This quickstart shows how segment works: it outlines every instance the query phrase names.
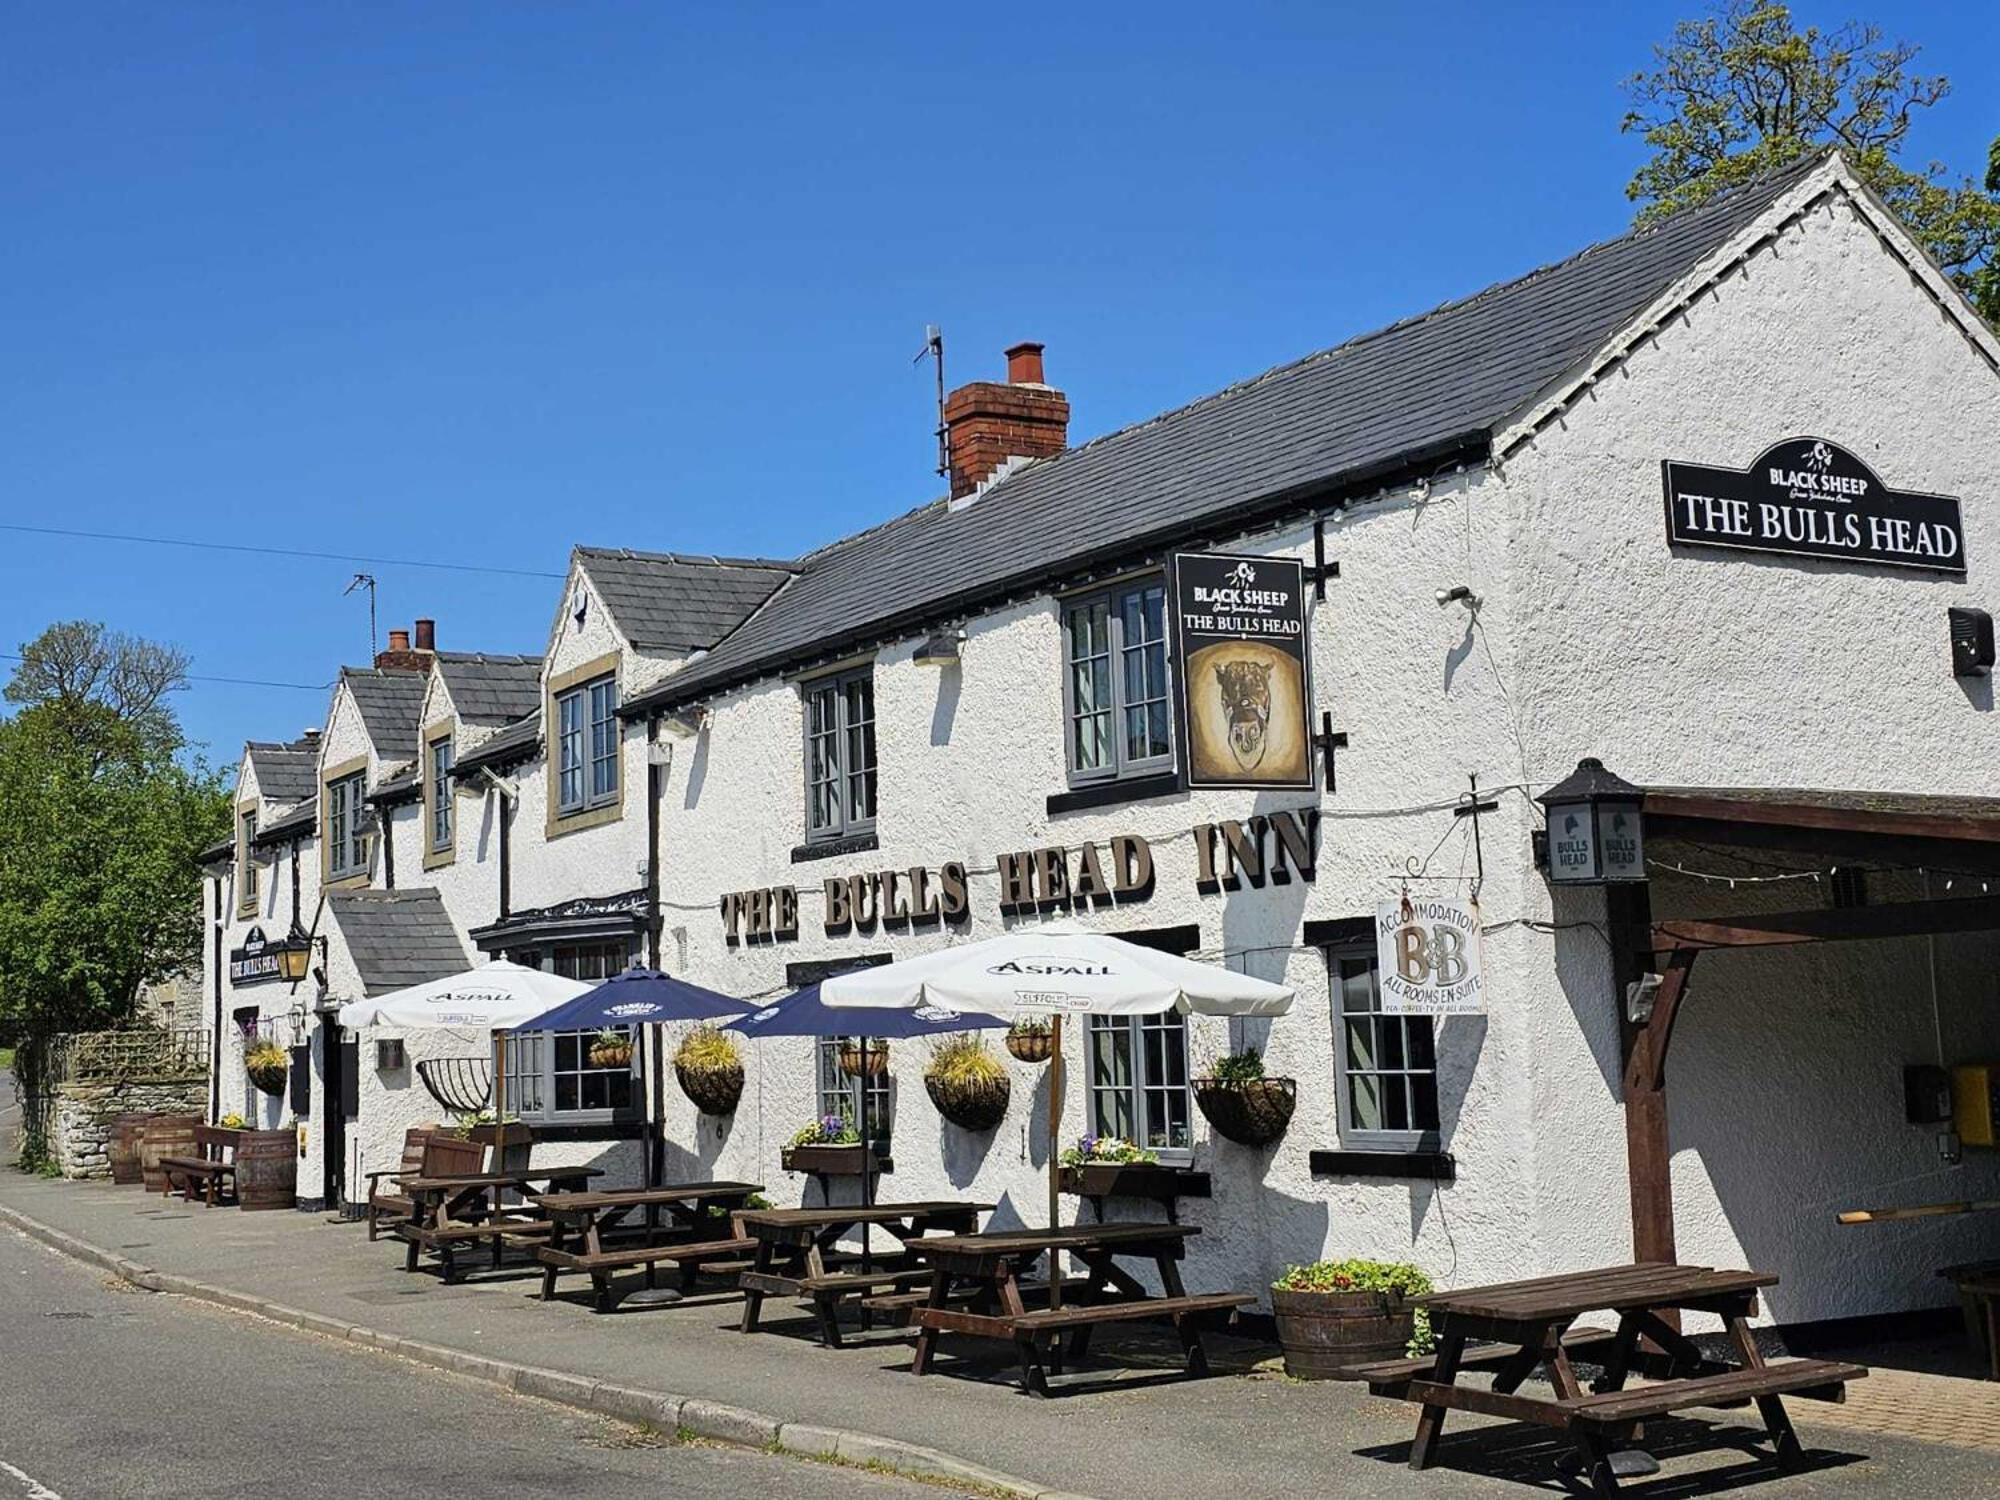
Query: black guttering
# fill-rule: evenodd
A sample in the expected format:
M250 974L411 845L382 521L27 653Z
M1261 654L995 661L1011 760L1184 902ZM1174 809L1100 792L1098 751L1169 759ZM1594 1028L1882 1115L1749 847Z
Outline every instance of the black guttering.
M1180 524L1131 541L1080 554L1057 564L1042 564L913 609L872 621L858 629L815 641L812 651L778 654L684 688L675 677L621 704L617 714L628 722L703 701L773 674L802 670L909 637L937 625L1002 608L1019 599L1086 585L1093 580L1162 561L1165 551L1218 543L1295 520L1335 512L1381 491L1436 476L1443 467L1484 464L1491 452L1491 431L1483 427L1413 448L1391 460L1281 490L1210 515L1205 525ZM985 503L1005 504L1004 491ZM782 587L765 606L782 599Z

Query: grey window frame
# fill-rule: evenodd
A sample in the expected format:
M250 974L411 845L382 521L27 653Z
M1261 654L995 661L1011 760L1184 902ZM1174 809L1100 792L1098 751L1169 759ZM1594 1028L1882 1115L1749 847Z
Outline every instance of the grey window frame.
M891 1135L893 1100L888 1069L877 1075L847 1076L839 1066L839 1051L843 1045L858 1046L863 1038L856 1036L818 1037L815 1049L816 1090L818 1118L840 1113L859 1133L863 1090L868 1089L868 1120L870 1134L878 1150L886 1148Z
M1174 660L1165 575L1152 574L1058 599L1062 637L1063 749L1067 783L1078 788L1175 770L1178 763L1178 729L1174 707ZM1161 595L1161 647L1164 673L1162 706L1166 722L1166 752L1135 758L1127 754L1124 725L1128 704L1123 669L1127 649L1122 605L1127 598L1155 590ZM1075 731L1079 712L1075 684L1076 646L1072 624L1074 614L1100 605L1105 606L1109 673L1111 733L1108 758L1102 766L1079 767Z
M554 752L556 759L557 814L570 815L614 804L620 797L622 734L617 717L618 696L616 672L608 672L567 689L555 696ZM600 788L595 782L600 765L608 768L609 784ZM573 730L565 724L566 711L574 704L577 722ZM569 790L572 772L575 779L575 794ZM573 766L569 758L573 747L575 758Z
M238 813L239 839L239 907L253 907L260 900L260 879L255 850L255 838L258 821L257 809L247 808Z
M1107 1117L1100 1111L1101 1095L1122 1095L1134 1122L1134 1130L1124 1137L1145 1148L1151 1129L1157 1122L1151 1119L1152 1095L1178 1092L1187 1146L1151 1146L1165 1165L1189 1165L1193 1154L1194 1109L1191 1060L1186 1017L1171 1011L1151 1015L1087 1016L1085 1030L1085 1069L1086 1113L1092 1135L1121 1134L1107 1127ZM1180 1032L1180 1083L1154 1081L1146 1043L1147 1033L1169 1029L1169 1024ZM1099 1083L1096 1072L1098 1036L1124 1031L1131 1075L1126 1083Z
M331 881L369 873L371 851L367 832L362 828L366 783L366 770L356 771L326 783L328 860L326 878Z
M1409 1078L1429 1076L1434 1108L1437 1101L1436 1020L1427 1016L1380 1016L1379 960L1372 942L1336 945L1326 949L1328 972L1328 1003L1334 1041L1336 1068L1337 1127L1340 1144L1348 1150L1405 1152L1441 1149L1441 1128L1390 1128L1359 1125L1355 1122L1351 1082L1356 1073L1350 1056L1343 966L1354 962L1366 967L1376 1008L1364 1014L1378 1016L1377 1025L1401 1022L1403 1066L1396 1068L1372 1067L1359 1070L1363 1075L1400 1080L1413 1119L1417 1101ZM1429 1032L1430 1068L1413 1067L1410 1030L1420 1026Z
M631 1036L635 1044L626 1106L563 1110L555 1106L557 1073L612 1073L618 1071L593 1068L557 1069L558 1038L575 1038L580 1062L587 1065L588 1042L599 1027L558 1033L510 1032L504 1039L508 1074L506 1092L507 1112L525 1123L552 1125L607 1125L637 1118L642 1106L640 1074L640 1038L636 1028L613 1028ZM576 979L608 978L629 965L634 951L630 939L558 945L533 956L540 966Z
M877 721L872 663L801 682L802 770L805 806L806 843L814 844L861 836L876 831L879 808L879 757L875 730ZM848 745L857 723L850 717L849 689L857 685L866 687L868 715L864 722L869 763L862 773L868 785L868 813L864 816L855 813L849 784L856 774L849 764ZM815 825L814 740L829 737L833 752L831 779L832 821ZM831 693L835 714L831 729L816 734L813 718L815 697Z
M453 771L455 763L455 745L452 736L446 734L431 741L427 748L427 771L432 786L427 849L434 854L453 849L455 840L455 810L453 796ZM440 765L440 751L444 761Z

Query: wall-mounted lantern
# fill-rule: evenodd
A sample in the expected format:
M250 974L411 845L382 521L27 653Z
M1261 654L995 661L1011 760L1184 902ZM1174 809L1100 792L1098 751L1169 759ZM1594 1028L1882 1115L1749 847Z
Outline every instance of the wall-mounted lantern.
M294 932L274 949L278 958L279 976L282 980L296 984L308 977L313 941L301 933Z
M1594 756L1580 761L1574 773L1536 798L1545 808L1547 823L1547 874L1553 884L1588 885L1642 881L1646 878L1642 814L1643 790L1609 771Z
M952 629L934 632L914 651L913 664L941 669L960 665L960 644L964 637L962 631Z

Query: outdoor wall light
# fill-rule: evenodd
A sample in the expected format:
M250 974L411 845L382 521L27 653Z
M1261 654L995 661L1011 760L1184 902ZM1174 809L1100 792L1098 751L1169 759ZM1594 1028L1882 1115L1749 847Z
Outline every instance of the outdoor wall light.
M670 733L683 738L692 738L709 728L713 713L707 706L697 706L664 713L660 720Z
M1553 884L1590 885L1643 881L1646 877L1643 840L1642 789L1609 772L1597 758L1581 759L1574 773L1536 798L1544 807L1547 821L1548 877Z
M912 659L915 664L942 669L960 664L960 645L964 638L964 632L955 630L948 630L931 634L915 652Z
M1657 994L1663 983L1664 976L1656 972L1649 972L1628 984L1625 995L1627 1020L1634 1025L1642 1026L1650 1022L1656 1006Z
M310 966L313 941L295 929L276 950L279 964L279 978L295 984L306 979Z

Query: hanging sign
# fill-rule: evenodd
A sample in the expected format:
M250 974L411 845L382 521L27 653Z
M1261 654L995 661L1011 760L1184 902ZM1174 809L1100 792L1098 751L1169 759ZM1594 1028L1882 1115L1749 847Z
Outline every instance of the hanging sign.
M268 943L262 927L252 927L247 933L243 946L229 950L229 977L232 985L243 986L278 980L281 976L281 945Z
M1967 571L1959 499L1887 488L1865 462L1837 444L1803 436L1774 445L1745 471L1668 460L1662 463L1669 543L1817 557L1962 575Z
M1381 903L1377 911L1377 939L1381 1012L1388 1014L1439 1016L1485 1013L1480 914L1476 904L1462 897L1403 897Z
M1183 741L1187 748L1188 785L1193 788L1308 788L1313 785L1308 722L1311 698L1303 566L1297 560L1203 553L1174 555L1171 605Z

